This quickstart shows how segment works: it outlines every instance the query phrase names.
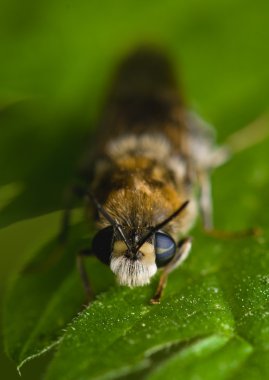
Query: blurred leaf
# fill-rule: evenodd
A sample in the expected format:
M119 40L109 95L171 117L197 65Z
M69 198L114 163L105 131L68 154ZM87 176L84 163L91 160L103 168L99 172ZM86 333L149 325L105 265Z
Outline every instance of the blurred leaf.
M0 143L1 153L0 168L1 172L0 183L3 189L4 197L11 200L2 205L0 219L0 228L16 221L40 215L64 208L63 198L65 190L72 180L81 154L87 146L83 141L89 141L89 134L85 137L86 133L82 131L80 135L76 134L78 125L73 124L71 120L65 121L66 130L64 136L58 130L60 122L51 119L46 115L42 115L46 110L40 108L34 101L13 106L0 113L0 123L2 127ZM54 125L55 130L52 135L45 131L44 125ZM20 185L19 191L14 192L14 185ZM73 128L69 129L71 124Z
M72 179L78 159L84 152L86 139L90 141L90 133L94 128L115 66L122 56L139 44L149 41L165 47L171 53L178 76L182 78L189 95L190 103L218 127L221 139L248 122L268 108L269 89L268 56L267 42L269 37L268 18L269 5L266 0L244 3L232 0L219 2L192 0L187 3L173 0L140 2L119 0L116 6L107 0L101 5L96 2L81 1L77 4L68 0L39 2L37 6L30 0L24 1L23 5L18 0L2 0L0 16L0 40L2 51L0 63L0 184L21 183L24 190L3 209L0 218L0 226L5 226L19 220L45 214L62 208L62 196L64 189Z
M0 210L7 206L13 199L14 198L20 194L22 190L22 185L19 183L11 183L4 186L0 187Z
M231 375L235 373L237 369L241 367L252 351L252 347L245 341L236 337L234 337L229 340L214 335L209 338L200 341L196 344L188 347L171 356L164 364L156 368L149 377L149 379L154 380L166 378L172 379L176 379L179 373L180 373L181 378L192 379L198 378L210 380L211 379L223 379L232 378Z

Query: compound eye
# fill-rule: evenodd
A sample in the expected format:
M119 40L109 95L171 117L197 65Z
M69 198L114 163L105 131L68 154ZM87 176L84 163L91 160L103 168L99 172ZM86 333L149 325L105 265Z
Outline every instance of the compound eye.
M175 255L176 249L176 244L172 237L164 232L158 231L155 235L155 247L156 261L157 267L161 267L166 265L173 257Z
M112 247L114 236L114 230L112 226L109 226L99 231L95 236L92 243L92 248L93 252L100 261L107 265L109 265L112 251Z

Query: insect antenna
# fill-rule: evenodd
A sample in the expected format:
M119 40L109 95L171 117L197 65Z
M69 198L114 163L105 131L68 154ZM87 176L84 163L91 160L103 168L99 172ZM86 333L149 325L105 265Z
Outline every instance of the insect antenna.
M124 233L121 227L117 222L117 221L112 218L98 201L93 194L89 191L88 191L86 195L86 198L91 199L95 205L98 211L102 214L105 219L109 221L114 228L118 231L124 242L128 248L130 251L131 249L130 245L128 241L128 240L124 234Z
M164 220L155 226L151 228L149 232L138 242L136 249L137 251L148 239L148 238L167 224L173 219L179 215L186 207L189 203L189 200L187 200L174 212L168 217Z

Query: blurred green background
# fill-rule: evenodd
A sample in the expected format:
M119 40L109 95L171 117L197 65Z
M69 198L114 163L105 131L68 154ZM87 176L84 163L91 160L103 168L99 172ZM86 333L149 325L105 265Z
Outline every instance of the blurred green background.
M265 0L250 1L236 0L203 0L177 1L173 0L123 1L67 1L0 0L0 194L0 244L1 254L0 271L1 279L0 286L1 296L7 279L15 268L20 266L22 253L57 231L59 215L56 211L62 208L63 189L72 177L75 167L100 111L114 69L118 62L127 52L141 43L152 43L162 46L170 52L185 86L190 105L204 117L216 126L220 141L268 109L269 89L269 3ZM18 379L14 366L1 354L1 373L3 378ZM233 188L225 189L217 185L216 203L228 202ZM263 173L268 171L268 163L259 160L261 166L256 173L256 182L263 187L267 178ZM25 368L24 378L36 378L43 361ZM239 219L230 220L217 214L217 222L224 227L240 227ZM256 202L255 197L242 198L238 207L243 209Z

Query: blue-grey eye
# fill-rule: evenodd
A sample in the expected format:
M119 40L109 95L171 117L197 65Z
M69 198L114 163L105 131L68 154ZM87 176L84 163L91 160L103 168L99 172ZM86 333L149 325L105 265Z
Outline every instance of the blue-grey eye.
M112 246L114 238L114 228L111 226L109 226L99 231L98 231L93 240L92 244L92 248L93 252L98 259L105 264L108 265L110 264L110 259L112 251Z
M155 247L156 261L157 267L161 267L166 265L173 257L175 255L176 249L176 244L172 237L164 232L158 231L155 235Z

